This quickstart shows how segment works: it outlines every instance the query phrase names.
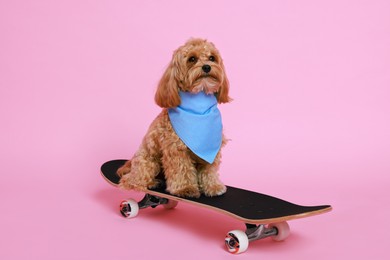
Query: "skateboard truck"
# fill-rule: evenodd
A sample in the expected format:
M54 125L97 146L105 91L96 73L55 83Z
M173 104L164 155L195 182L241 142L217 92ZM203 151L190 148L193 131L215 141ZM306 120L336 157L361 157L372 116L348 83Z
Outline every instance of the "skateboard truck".
M143 199L139 202L138 203L139 208L142 209L150 207L154 208L158 206L159 205L163 205L168 203L168 199L155 196L148 194L146 194Z
M246 251L249 245L249 242L265 238L270 237L275 241L282 241L286 239L289 235L290 231L289 226L286 222L281 222L279 223L271 224L267 225L263 224L258 225L250 224L246 224L246 231L244 232L240 230L235 230L228 232L225 238L225 244L229 252L235 254L241 253Z
M276 236L278 234L278 230L276 228L272 227L273 228L268 228L264 225L258 225L258 226L251 224L246 224L246 230L245 232L248 237L248 239L250 242L272 236Z
M140 201L137 203L136 201L129 199L131 200L125 200L121 202L120 207L120 212L123 216L127 218L131 218L135 217L138 213L139 209L144 209L150 207L154 208L160 205L163 205L165 209L170 209L174 208L178 204L177 201L175 201L160 197L148 194L145 194L144 198Z

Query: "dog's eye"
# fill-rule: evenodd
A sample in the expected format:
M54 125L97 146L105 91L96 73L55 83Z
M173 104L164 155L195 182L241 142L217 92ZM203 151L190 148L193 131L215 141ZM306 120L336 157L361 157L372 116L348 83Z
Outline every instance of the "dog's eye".
M216 60L215 56L210 56L209 59L210 61L214 62Z
M197 61L195 60L197 60L195 56L191 56L188 60L188 62L193 63Z

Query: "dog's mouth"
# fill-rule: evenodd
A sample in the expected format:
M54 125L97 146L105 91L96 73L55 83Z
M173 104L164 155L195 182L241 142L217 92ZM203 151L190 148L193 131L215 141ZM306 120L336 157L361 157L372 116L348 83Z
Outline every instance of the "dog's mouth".
M196 93L203 91L204 92L207 94L209 94L216 93L218 90L220 85L219 83L219 79L211 75L207 74L206 75L202 75L196 79L192 87L192 88L191 92Z
M212 75L207 73L208 74L204 74L200 75L196 81L198 81L204 79L210 79L217 82L219 81L219 79Z

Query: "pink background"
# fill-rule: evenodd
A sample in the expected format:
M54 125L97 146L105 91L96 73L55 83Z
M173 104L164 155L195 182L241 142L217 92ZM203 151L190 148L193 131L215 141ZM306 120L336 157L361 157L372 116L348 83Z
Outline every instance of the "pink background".
M221 105L226 135L232 140L223 152L222 178L225 183L281 197L300 204L332 204L334 211L321 216L290 222L292 235L286 242L274 243L269 239L252 243L241 259L387 259L390 255L388 234L390 213L390 1L352 1L169 1L16 1L0 1L0 114L1 124L0 147L1 168L0 183L0 259L201 259L226 259L233 256L225 252L223 241L226 231L244 227L241 223L221 214L183 204L170 212L160 208L141 211L137 219L127 220L118 215L118 202L127 197L139 198L142 194L121 191L110 186L100 177L99 168L106 160L130 157L138 146L149 124L160 110L152 101L156 85L171 57L172 51L192 36L204 37L214 42L222 53L231 85L232 104Z

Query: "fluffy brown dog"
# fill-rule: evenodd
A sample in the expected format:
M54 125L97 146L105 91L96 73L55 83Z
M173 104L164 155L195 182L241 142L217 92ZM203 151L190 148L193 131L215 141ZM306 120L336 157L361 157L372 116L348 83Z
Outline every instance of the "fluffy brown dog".
M156 175L163 171L166 182L166 190L172 194L183 197L199 197L202 193L208 196L214 196L221 195L226 192L226 187L219 179L218 171L221 160L221 151L219 150L213 162L209 163L197 156L179 137L172 126L168 113L169 109L175 108L181 104L181 99L179 92L191 93L196 94L203 91L206 95L214 95L218 103L225 103L231 100L228 94L229 90L229 84L225 71L222 59L214 44L202 39L191 39L176 50L168 67L160 80L155 96L155 102L164 109L151 124L144 138L140 147L131 160L118 170L118 174L121 178L120 184L121 188L143 191L159 186L160 182ZM222 137L221 147L226 144L226 139L221 132Z

